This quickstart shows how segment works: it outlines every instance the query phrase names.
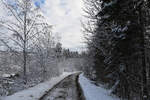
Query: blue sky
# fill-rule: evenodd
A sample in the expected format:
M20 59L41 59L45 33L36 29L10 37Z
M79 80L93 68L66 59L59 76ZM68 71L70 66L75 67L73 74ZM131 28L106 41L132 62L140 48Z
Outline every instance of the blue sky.
M35 0L35 5L38 6L39 6L45 3L45 0Z

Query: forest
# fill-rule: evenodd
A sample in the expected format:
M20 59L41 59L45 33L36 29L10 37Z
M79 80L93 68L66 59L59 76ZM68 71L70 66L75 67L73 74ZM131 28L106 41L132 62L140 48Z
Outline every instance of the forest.
M149 100L150 88L149 89L150 83L150 53L149 55L150 49L149 50L150 38L149 30L150 20L150 0L85 0L85 9L86 14L85 17L89 20L85 23L83 22L84 31L87 42L88 47L87 54L88 58L85 60L90 63L85 68L87 76L98 83L105 84L107 88L111 88L113 89L112 93L118 96L123 99L132 100Z
M84 39L82 37L82 41L84 44L84 50L79 49L65 48L62 40L66 37L53 30L56 26L50 23L45 16L42 7L33 0L0 0L0 6L3 12L0 15L0 97L13 95L14 93L34 87L39 84L47 81L52 78L59 77L65 72L70 73L64 80L61 80L59 85L50 92L52 92L60 86L62 88L63 82L70 82L71 86L66 87L63 91L67 91L70 89L77 92L72 92L72 99L62 99L65 100L85 100L90 94L86 94L88 87L84 87L83 83L90 85L101 88L101 92L104 89L110 91L110 96L117 98L113 99L102 98L101 100L149 100L150 98L150 0L82 0L83 4L82 9L83 12L82 19L76 18L80 21L81 27L77 22L77 24L81 29ZM74 32L70 33L71 38L66 38L72 43L71 46L75 46L74 42L71 41L78 41L78 37L74 40L72 39ZM66 20L70 10L65 7L61 9L67 9L65 13ZM61 0L57 0L64 6L68 4L63 3L71 1L65 0L62 4ZM53 97L48 92L44 98ZM79 94L82 99L77 99L77 96L73 94ZM101 99L95 99L91 95L91 99L86 100L99 100ZM40 100L57 100L55 99L37 99ZM78 0L76 5L82 1ZM98 94L98 92L93 91L93 93ZM75 29L70 25L71 21L69 24L72 29ZM46 3L46 0L42 1ZM74 13L72 16L76 16ZM10 100L9 98L4 100Z

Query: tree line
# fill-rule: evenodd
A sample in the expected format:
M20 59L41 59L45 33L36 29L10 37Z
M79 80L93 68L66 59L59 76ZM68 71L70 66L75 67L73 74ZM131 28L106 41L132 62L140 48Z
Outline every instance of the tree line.
M84 10L87 14L85 16L87 20L83 24L84 31L88 50L87 49L87 54L88 58L86 59L89 63L84 69L87 76L94 80L98 83L107 84L107 87L112 89L112 93L118 96L123 99L134 100L147 100L150 98L149 93L150 95L150 87L149 89L150 81L149 82L150 74L150 61L149 59L150 55L150 51L149 47L150 41L150 2L149 0L84 0L85 6Z

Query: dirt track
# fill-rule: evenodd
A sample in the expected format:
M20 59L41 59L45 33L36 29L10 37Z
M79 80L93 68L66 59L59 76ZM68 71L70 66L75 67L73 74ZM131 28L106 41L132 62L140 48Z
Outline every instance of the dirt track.
M78 84L78 75L80 74L76 74L72 75L66 78L57 85L44 96L39 100L83 100L85 99L81 98L81 93L80 88Z

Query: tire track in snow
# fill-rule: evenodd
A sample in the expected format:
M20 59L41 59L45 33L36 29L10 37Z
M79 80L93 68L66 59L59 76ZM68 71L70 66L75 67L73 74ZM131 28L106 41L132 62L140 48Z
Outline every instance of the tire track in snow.
M71 75L70 75L57 84L44 95L38 100L86 100L81 96L83 96L81 90L80 92L80 88L78 82L78 77L80 73L75 74Z

